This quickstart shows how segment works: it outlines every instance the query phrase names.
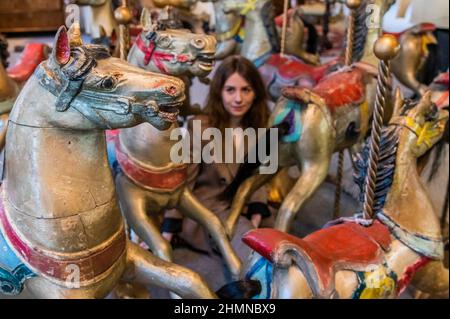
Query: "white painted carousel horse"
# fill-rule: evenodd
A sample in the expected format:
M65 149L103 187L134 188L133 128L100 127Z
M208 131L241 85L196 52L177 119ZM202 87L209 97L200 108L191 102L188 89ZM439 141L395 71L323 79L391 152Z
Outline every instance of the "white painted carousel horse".
M113 0L71 0L71 2L81 6L80 10L81 16L81 26L85 33L89 35L95 39L102 37L102 28L109 38L118 27L117 21L114 16Z
M167 131L159 131L151 125L145 123L135 127L120 130L115 142L116 157L121 171L115 179L123 212L129 225L157 256L168 261L172 261L172 246L162 236L159 229L158 217L162 217L165 210L175 208L179 209L184 215L195 220L207 230L217 245L233 277L237 278L240 272L241 262L232 247L222 223L218 217L197 200L188 187L189 180L187 164L174 163L171 159L171 149L178 142L170 137L179 128L175 122ZM213 68L216 39L212 36L194 34L187 30L157 30L153 28L149 15L144 8L142 19L144 30L130 51L127 61L141 68L160 73L180 76L185 75L206 77Z
M430 94L426 94L419 103L397 101L394 115L389 126L382 131L374 206L375 220L369 221L358 218L343 218L329 224L324 228L301 239L273 229L263 229L251 230L242 240L255 250L245 268L245 281L252 287L260 288L256 298L348 298L358 299L377 298L394 298L400 295L411 282L416 288L428 293L436 294L448 291L449 278L448 271L443 264L444 247L440 224L434 209L417 171L417 159L442 139L449 112L437 108L431 101ZM355 180L363 193L369 160L369 144L357 155ZM241 282L239 287L245 287Z
M112 58L103 46L82 45L81 39L70 38L64 26L57 33L50 58L41 64L22 90L10 116L6 142L5 175L1 189L0 214L0 284L2 292L17 294L25 287L37 298L103 298L114 288L120 279L165 287L183 297L202 297L213 298L215 295L198 275L187 269L161 260L127 240L123 220L116 197L115 185L108 165L104 130L128 127L148 122L160 129L167 129L176 119L178 107L184 98L184 85L179 79L144 71L116 58Z

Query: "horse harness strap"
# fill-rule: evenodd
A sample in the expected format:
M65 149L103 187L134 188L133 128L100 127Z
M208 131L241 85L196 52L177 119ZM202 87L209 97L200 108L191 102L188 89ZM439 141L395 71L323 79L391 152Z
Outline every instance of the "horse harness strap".
M184 63L190 60L188 55L182 54L177 55L177 54L164 53L156 51L156 45L154 39L149 39L149 46L146 46L141 36L139 36L136 41L136 46L145 54L144 61L144 65L148 65L152 59L157 67L162 73L167 74L167 71L162 62L163 60L168 61Z
M439 129L431 126L432 124L428 122L423 125L418 124L413 118L399 116L391 119L390 125L397 125L402 126L408 129L415 134L418 138L417 145L424 143L429 147L433 146L432 145L431 139L435 138L435 137L440 135Z

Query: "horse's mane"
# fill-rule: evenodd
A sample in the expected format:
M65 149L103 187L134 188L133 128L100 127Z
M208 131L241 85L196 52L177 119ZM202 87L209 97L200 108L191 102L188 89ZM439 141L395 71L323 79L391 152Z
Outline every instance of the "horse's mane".
M272 1L268 1L263 7L261 11L261 17L268 37L272 47L272 52L277 53L281 52L280 40L276 26L275 20L276 14L276 9Z
M91 44L86 46L76 47L71 49L71 56L73 57L73 61L68 65L63 67L62 72L71 80L75 80L84 77L92 68L97 60L107 59L111 56L108 49L101 45L97 45Z
M376 183L374 205L374 211L377 212L383 208L386 199L392 185L395 171L396 158L399 140L399 133L402 128L398 126L389 126L382 129L380 147L380 159L378 165L378 169ZM365 188L367 175L367 171L369 166L370 138L366 143L362 151L355 155L354 158L355 165L354 180L360 190L360 202L364 202Z

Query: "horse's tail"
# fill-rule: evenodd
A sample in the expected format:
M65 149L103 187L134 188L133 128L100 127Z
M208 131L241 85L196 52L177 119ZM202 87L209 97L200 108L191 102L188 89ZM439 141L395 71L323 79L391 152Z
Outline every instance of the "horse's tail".
M257 158L255 163L250 163L248 159L248 153L244 159L244 163L241 164L235 177L232 182L228 185L223 194L223 199L230 200L234 197L238 190L240 185L247 179L252 176L255 170L261 166L261 162L259 156ZM279 124L272 127L279 130L278 138L285 136L289 131L290 125L288 122L283 122ZM270 150L270 143L267 141L270 141L270 128L265 134L264 140L266 141L265 146L266 147L265 154L269 154ZM260 140L257 141L256 148L256 154L259 154L258 150L260 146Z
M255 296L261 293L262 288L260 282L253 280L246 279L244 280L236 281L226 285L221 288L216 292L217 296L221 299L250 299Z

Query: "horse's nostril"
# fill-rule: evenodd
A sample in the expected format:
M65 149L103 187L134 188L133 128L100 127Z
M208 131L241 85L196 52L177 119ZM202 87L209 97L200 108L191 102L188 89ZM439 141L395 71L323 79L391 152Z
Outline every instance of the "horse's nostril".
M171 86L166 87L166 92L171 95L176 95L178 94L178 90L176 86L173 85Z

